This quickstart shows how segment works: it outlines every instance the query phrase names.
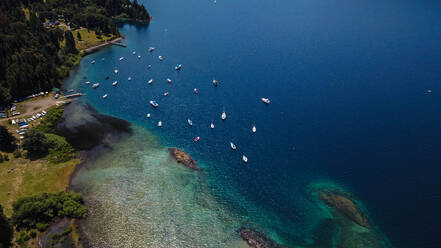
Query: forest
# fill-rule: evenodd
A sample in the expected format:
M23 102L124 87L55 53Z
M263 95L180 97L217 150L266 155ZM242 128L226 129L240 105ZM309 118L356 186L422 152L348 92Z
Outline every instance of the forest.
M43 25L55 20L73 29L83 27L94 31L98 34L118 34L118 30L112 18L124 17L144 22L150 21L150 16L144 6L129 0L1 0L0 5L0 107L9 105L13 100L20 99L38 92L50 90L54 87L60 86L60 82L68 75L70 70L81 57L75 46L75 41L71 31L65 28Z

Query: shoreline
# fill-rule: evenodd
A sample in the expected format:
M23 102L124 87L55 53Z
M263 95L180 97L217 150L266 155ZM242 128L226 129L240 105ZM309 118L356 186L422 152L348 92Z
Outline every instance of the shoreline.
M125 38L123 35L120 37L118 37L114 39L109 41L105 41L105 42L88 48L83 50L84 54L84 56L91 54L99 50L104 47L109 46L107 45L112 45L112 43L117 42L124 39Z

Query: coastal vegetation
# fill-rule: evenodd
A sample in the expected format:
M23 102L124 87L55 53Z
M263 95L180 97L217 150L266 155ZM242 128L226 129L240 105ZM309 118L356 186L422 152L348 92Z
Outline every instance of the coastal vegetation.
M13 234L13 231L8 219L4 214L2 206L0 204L0 248L5 248L10 246Z
M70 69L80 61L82 53L78 51L78 44L87 38L82 34L78 35L77 29L84 29L94 32L99 38L103 35L109 37L115 37L120 35L116 26L112 19L121 16L145 22L150 21L150 16L146 9L136 1L132 2L128 0L2 0L0 4L0 64L0 106L8 105L15 99L20 99L37 92L49 90L60 85L60 81L69 74Z
M12 224L16 227L17 230L26 229L34 229L38 228L41 232L55 218L61 218L66 217L80 219L87 216L87 209L84 205L82 196L73 192L61 192L53 194L43 193L43 194L32 196L22 198L13 203L13 213L11 219Z

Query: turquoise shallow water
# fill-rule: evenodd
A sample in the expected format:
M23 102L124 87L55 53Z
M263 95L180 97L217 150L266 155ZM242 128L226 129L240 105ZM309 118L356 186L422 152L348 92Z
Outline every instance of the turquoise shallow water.
M439 225L440 187L439 152L440 146L439 90L441 49L436 34L441 23L439 3L432 1L414 2L398 1L343 2L327 1L278 1L272 2L220 1L215 5L210 1L166 1L145 2L154 18L149 26L125 24L119 28L126 37L127 48L109 47L85 58L71 81L71 87L88 94L84 100L100 111L130 121L136 125L136 135L116 145L113 151L88 165L89 170L81 170L73 183L83 190L93 212L85 224L85 231L101 246L118 246L118 241L136 247L139 242L158 242L153 246L166 247L168 243L180 247L192 244L197 247L225 247L226 241L237 242L234 230L243 225L254 227L266 233L279 242L290 246L315 243L318 224L331 215L311 199L307 189L319 182L327 182L328 187L336 185L356 195L379 230L398 247L440 247L436 235ZM189 172L170 161L165 152L167 146L181 147L199 161L204 170L200 176ZM96 91L85 85L84 81L101 82ZM260 97L268 97L273 101L269 107L260 102ZM160 106L155 110L147 103L155 98ZM224 108L229 119L223 123L219 116ZM231 140L239 147L235 153L227 146ZM210 84L214 76L221 82L216 89ZM181 72L172 69L177 63L184 64ZM242 153L250 159L246 166L241 160ZM165 124L161 129L155 126L160 119ZM186 124L187 117L193 120L193 128ZM157 47L152 55L147 50L149 46ZM213 131L208 127L211 121L217 126ZM117 88L110 85L115 79L119 82ZM253 124L258 128L255 134L250 131ZM200 231L190 234L184 230L194 229ZM197 144L192 141L197 136L202 138ZM192 93L195 87L199 89L199 96ZM159 62L157 55L162 55L165 61ZM174 81L171 85L165 81L168 77ZM145 117L149 111L152 115L151 120ZM153 85L146 84L151 77ZM424 93L432 88L433 94Z

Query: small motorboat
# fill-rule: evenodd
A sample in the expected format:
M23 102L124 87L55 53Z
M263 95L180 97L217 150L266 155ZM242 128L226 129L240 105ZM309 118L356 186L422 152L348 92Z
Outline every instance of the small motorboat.
M225 111L224 110L221 116L221 119L224 120L226 120L227 116Z
M116 86L118 82L116 81L115 80L112 84L112 86Z
M157 125L159 126L157 127L162 127L162 121L159 121Z
M212 82L214 86L218 86L219 83L218 80L214 79L213 80Z
M86 81L85 84L88 85L90 84L90 81Z
M182 66L183 65L179 64L175 66L175 70L179 71L182 67Z
M158 58L161 62L163 59L163 57L162 56L158 56Z
M244 155L243 154L242 158L245 164L246 163L248 162L248 158Z
M194 140L195 142L199 141L200 137L198 135Z
M169 78L167 78L167 82L170 83L172 83L172 80Z
M428 92L426 93L432 93L432 90L430 89L426 91Z
M147 118L150 118L151 116L151 114L149 113L147 113Z
M130 77L128 77L128 81L131 81L133 79Z
M256 132L256 128L254 124L252 127L252 132L255 133Z
M166 92L162 95L166 96L170 93L168 92Z
M105 99L109 96L106 94L101 97L104 99Z
M118 72L117 68L116 70L115 68L114 73L117 74Z
M197 88L194 88L195 95L196 94L198 94L199 93Z
M105 80L107 80L111 77L107 76L106 75Z
M154 100L151 100L149 103L154 107L156 108L160 105Z
M148 51L151 52L152 52L156 49L153 47L149 47Z
M189 118L187 121L190 126L194 125L193 124L191 120Z
M96 83L92 85L92 89L93 87L94 89L98 87L99 87L100 84L98 83Z
M141 59L141 57L142 56L138 55L138 59Z
M135 55L136 53L136 51L133 51L132 54Z
M149 65L148 64L147 69L151 69L151 67L153 66Z
M120 57L119 59L120 61L124 60L124 57Z
M92 59L91 64L95 64L95 60L93 60Z
M261 98L261 101L268 105L272 102L268 99L270 98Z
M148 84L152 84L153 80L154 79L150 79L148 82Z
M236 146L231 142L230 141L230 146L232 150L236 150Z
M212 128L213 130L215 126L212 122L210 125L211 130Z

